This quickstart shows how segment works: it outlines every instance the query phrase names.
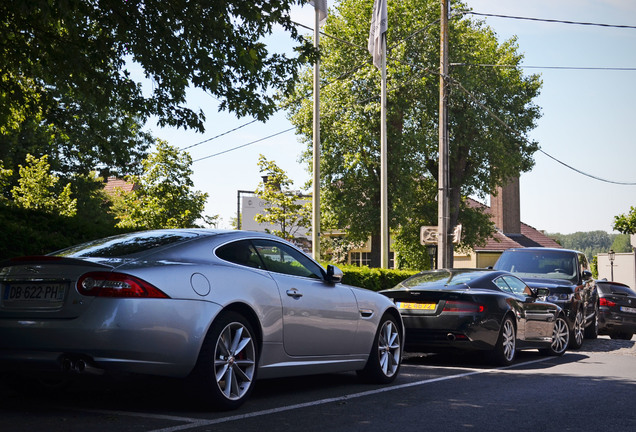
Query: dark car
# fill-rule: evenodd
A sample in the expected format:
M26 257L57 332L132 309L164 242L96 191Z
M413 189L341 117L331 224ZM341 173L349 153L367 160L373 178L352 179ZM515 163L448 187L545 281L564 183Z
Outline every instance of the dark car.
M536 300L538 296L549 294L547 289L532 290L521 280L508 272L479 269L443 269L419 273L407 279L391 289L380 292L393 300L402 314L405 330L405 351L418 352L436 352L448 350L488 350L496 363L506 365L511 364L518 349L539 349L543 354L562 355L568 347L569 334L564 312L556 304Z
M599 334L609 335L613 339L621 339L630 340L636 331L636 292L626 285L621 283L601 280L597 280L599 299Z
M533 288L547 288L550 292L544 299L558 305L565 311L570 332L570 348L578 349L582 346L584 338L596 338L598 334L598 295L595 281L589 268L588 261L583 253L574 250L536 247L538 248L515 248L504 251L495 264L494 269L512 272Z

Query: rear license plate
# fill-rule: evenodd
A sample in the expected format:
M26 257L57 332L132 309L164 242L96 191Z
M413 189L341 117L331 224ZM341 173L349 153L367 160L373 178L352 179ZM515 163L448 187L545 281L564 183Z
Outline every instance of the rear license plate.
M620 309L623 312L632 313L636 313L636 308L631 307L627 307L621 306Z
M64 299L68 285L68 283L54 282L39 282L17 283L8 282L4 284L2 296L2 302L4 307L15 307L29 305L38 305L54 307L62 303Z
M433 303L417 303L401 302L397 302L396 304L398 308L398 309L419 310L435 310L437 304Z

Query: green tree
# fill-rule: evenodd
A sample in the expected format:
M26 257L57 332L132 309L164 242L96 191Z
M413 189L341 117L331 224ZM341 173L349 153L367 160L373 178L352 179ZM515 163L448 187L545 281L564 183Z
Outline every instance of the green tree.
M260 172L267 178L259 184L255 195L267 202L264 212L255 216L256 222L271 224L278 228L270 229L265 230L289 241L295 239L300 229L310 227L311 203L305 199L298 193L290 190L292 182L284 171L273 162L267 160L261 153L259 157L258 165Z
M612 244L611 249L618 253L631 252L632 250L630 235L626 234L620 234L615 236Z
M628 213L615 216L614 219L613 229L623 234L636 234L636 208L632 206Z
M0 1L0 157L8 168L15 168L28 152L39 157L47 153L55 171L88 173L100 164L129 173L145 155L153 139L140 128L153 115L159 124L204 130L204 111L187 108L187 88L197 88L220 100L220 109L265 121L276 109L275 94L289 90L297 74L298 66L313 55L313 50L298 33L289 16L291 6L305 0L202 0L66 0ZM268 49L262 39L281 27L300 47L292 56ZM153 83L150 88L142 86L141 75ZM131 70L138 67L142 72L134 75Z
M18 185L12 188L11 192L14 204L19 207L25 209L29 209L40 210L47 213L71 217L75 215L77 210L77 200L71 197L71 186L69 182L62 188L58 187L59 177L50 173L50 165L48 164L46 155L38 159L31 155L27 155L25 166L19 165L19 174Z
M465 18L457 18L450 21L450 61L455 65L451 71L451 92L449 101L450 171L450 227L460 222L465 226L480 218L481 210L463 205L463 196L487 196L510 179L532 168L536 145L525 138L541 114L534 102L542 82L537 75L524 76L519 66L522 56L514 39L499 43L494 32L482 23ZM342 0L322 30L338 38L321 38L321 146L321 192L322 212L325 223L345 229L354 240L372 238L372 265L379 265L380 186L380 73L370 62L370 56L366 49L372 2ZM389 199L390 228L395 233L405 226L411 234L403 236L415 242L414 226L408 227L417 217L431 222L437 220L436 206L428 206L426 216L416 213L422 200L432 200L429 189L420 185L426 182L437 182L438 171L439 29L440 2L433 0L404 0L388 2L388 103L387 112ZM312 73L308 69L298 84L296 94L286 100L290 119L307 145L306 162L311 158L312 123L312 101L304 95L311 94ZM469 245L481 241L493 231L491 223L485 229L473 227ZM494 118L483 106L488 107L499 119ZM484 67L478 65L501 65L506 67Z
M121 228L136 229L184 228L198 226L197 221L202 218L205 223L213 223L213 218L207 218L202 214L209 194L193 190L194 185L191 179L192 171L191 166L192 160L189 154L169 145L165 141L158 140L155 152L151 153L143 162L143 173L138 176L130 176L125 179L135 186L129 193L119 189L117 196L113 200L112 210L118 222L117 226Z

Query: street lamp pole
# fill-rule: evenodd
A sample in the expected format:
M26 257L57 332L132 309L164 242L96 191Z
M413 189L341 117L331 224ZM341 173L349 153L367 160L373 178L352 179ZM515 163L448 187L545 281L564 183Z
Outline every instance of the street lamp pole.
M615 253L611 248L608 255L609 257L610 263L610 267L611 273L610 277L612 281L614 280L613 267L614 267Z

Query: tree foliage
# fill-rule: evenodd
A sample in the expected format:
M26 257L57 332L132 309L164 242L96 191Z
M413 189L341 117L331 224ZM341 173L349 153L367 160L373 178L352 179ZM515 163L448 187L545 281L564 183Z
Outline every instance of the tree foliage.
M450 73L452 82L448 108L450 147L450 228L460 222L465 226L479 217L480 209L463 206L463 196L488 196L511 178L531 169L537 145L525 139L541 114L532 100L538 95L541 83L537 75L524 76L519 66L522 56L514 39L499 43L494 32L480 22L460 17L450 21L450 62L467 66L454 66ZM372 238L372 263L379 263L380 189L380 73L371 63L366 40L373 2L341 0L323 28L324 32L338 38L321 38L321 196L323 220L334 227L345 228L354 240ZM388 3L388 100L387 113L389 200L390 227L394 233L403 228L411 233L396 236L414 242L415 220L437 221L436 205L425 206L426 215L416 212L425 200L432 201L430 184L436 184L438 173L439 27L440 3L433 0L405 0ZM312 100L305 95L311 94L312 74L308 69L297 86L295 95L286 100L290 119L307 145L306 162L311 159L312 123ZM492 232L492 223L484 229L473 228L474 236L466 241L474 245ZM487 106L499 119L493 118L481 105ZM477 65L501 65L506 67L483 67Z
M295 77L299 65L312 55L312 49L297 32L289 17L290 6L304 0L206 0L200 1L178 0L24 0L0 2L0 158L7 168L15 168L29 152L36 156L49 155L49 162L56 171L87 173L101 165L126 173L138 166L152 142L151 137L140 128L153 115L159 124L204 130L204 112L187 107L186 90L194 86L221 100L220 108L242 116L250 115L260 120L268 118L276 110L275 93L287 91ZM295 56L269 51L262 39L275 30L276 25L298 42L299 50ZM142 86L142 75L153 87ZM140 68L141 73L135 74L131 70Z
M127 192L120 189L113 199L112 209L118 222L117 226L121 228L136 229L184 228L197 227L197 220L204 218L205 223L212 223L211 219L203 217L203 210L209 194L193 190L192 171L191 167L192 159L188 153L182 152L163 141L158 140L155 152L151 153L142 163L143 171L142 175L126 177L127 181L134 185L133 190Z
M256 222L271 224L278 229L271 229L267 228L266 231L288 240L294 240L302 227L307 229L310 225L311 204L307 199L303 199L299 193L291 190L292 181L282 169L273 161L269 161L261 154L257 166L266 179L259 184L255 194L269 204L264 209L264 213L260 213L255 216Z
M57 214L70 217L75 216L77 209L77 200L71 197L71 184L69 183L62 187L58 187L59 177L50 172L50 165L48 164L46 155L38 159L31 155L27 155L26 160L26 166L19 165L19 174L18 185L12 188L11 192L14 204L20 208L38 210L51 214Z
M621 214L614 217L613 229L621 233L626 234L636 234L636 207L632 206L629 212L625 214Z

